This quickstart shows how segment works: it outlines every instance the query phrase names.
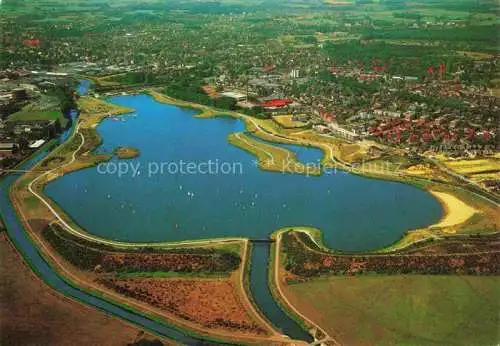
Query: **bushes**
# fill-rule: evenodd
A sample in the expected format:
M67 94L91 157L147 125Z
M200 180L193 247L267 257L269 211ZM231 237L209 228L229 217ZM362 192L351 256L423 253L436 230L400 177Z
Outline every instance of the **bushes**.
M344 275L351 275L364 273L395 274L452 274L475 275L498 275L500 271L500 252L484 252L485 246L484 244L468 253L464 253L463 249L451 244L445 247L451 251L455 249L460 251L450 253L443 250L444 245L438 243L432 246L440 246L437 252L424 251L417 253L404 253L381 255L337 255L319 252L316 247L313 252L310 247L303 242L303 234L287 233L283 235L283 247L286 254L286 260L285 269L301 277L311 277L325 274ZM493 246L485 249L494 250L494 244Z
M233 271L237 269L241 260L237 255L226 253L203 254L183 253L155 253L151 254L127 253L122 254L108 254L104 256L102 263L104 271L111 272L157 272L168 271L188 273L193 272L200 272L213 274Z
M42 233L44 237L52 246L64 258L78 268L84 270L94 270L99 264L105 272L156 272L160 271L171 272L193 272L215 274L228 273L238 269L241 262L239 255L227 251L210 248L191 248L163 249L141 248L124 250L82 239L66 232L58 225L51 225L44 229Z
M54 226L48 226L42 231L42 235L61 256L76 267L83 270L92 270L103 261L103 253L95 249L81 245L63 237L56 230Z

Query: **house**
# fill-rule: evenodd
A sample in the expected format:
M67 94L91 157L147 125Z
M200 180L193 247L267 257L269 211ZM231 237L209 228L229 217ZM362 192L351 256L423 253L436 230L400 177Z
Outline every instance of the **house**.
M10 156L12 155L14 150L15 150L15 144L11 142L7 142L3 143L0 143L0 157L5 157Z

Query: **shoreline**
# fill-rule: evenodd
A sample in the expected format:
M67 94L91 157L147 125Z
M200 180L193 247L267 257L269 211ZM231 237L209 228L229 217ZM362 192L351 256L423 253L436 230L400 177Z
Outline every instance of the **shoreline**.
M444 192L440 192L430 189L429 191L442 205L444 210L444 214L440 220L435 224L428 226L429 229L438 228L448 228L459 225L466 222L473 216L480 211L470 206L461 200L454 196L450 194Z

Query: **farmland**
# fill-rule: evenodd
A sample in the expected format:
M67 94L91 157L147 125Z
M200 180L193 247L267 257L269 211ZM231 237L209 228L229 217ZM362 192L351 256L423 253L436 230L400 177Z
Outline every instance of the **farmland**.
M446 161L445 165L451 169L461 174L475 176L473 175L484 173L500 173L500 159L491 158L489 159L478 159L466 160Z
M341 343L351 345L371 345L375 339L378 344L391 345L492 345L498 342L498 331L500 302L497 298L500 294L500 277L448 276L394 276L372 275L370 276L338 277L319 278L302 283L292 284L286 287L287 296L296 307L332 335L336 336ZM333 299L323 299L323 297L336 297Z

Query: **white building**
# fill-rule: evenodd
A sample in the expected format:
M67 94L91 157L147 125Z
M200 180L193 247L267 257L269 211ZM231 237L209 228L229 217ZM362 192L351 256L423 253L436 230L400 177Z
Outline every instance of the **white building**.
M341 127L336 123L332 122L328 124L328 126L333 134L339 137L348 139L349 140L359 140L360 136L355 130L353 131L348 130Z
M246 100L247 96L244 94L236 92L232 92L228 91L229 92L224 92L220 94L221 96L231 98L237 101L241 101Z

